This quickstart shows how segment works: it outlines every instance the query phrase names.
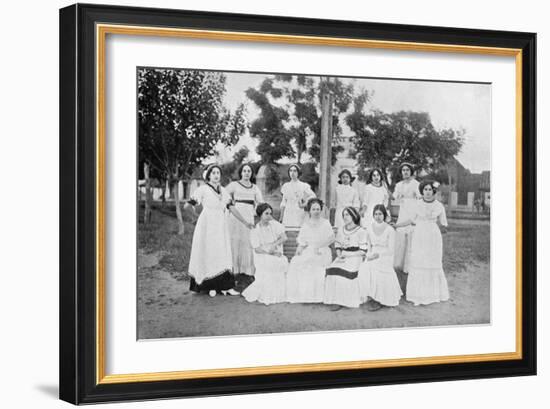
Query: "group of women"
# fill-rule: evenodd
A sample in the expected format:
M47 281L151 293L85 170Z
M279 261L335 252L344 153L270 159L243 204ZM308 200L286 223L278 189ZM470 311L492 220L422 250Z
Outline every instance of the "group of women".
M253 170L249 165L243 165L239 170L240 179L224 188L220 185L221 168L215 165L208 168L204 175L207 183L195 190L190 205L201 204L203 208L195 228L189 266L192 291L235 295L235 275L240 273L254 275L254 280L241 294L249 302L257 301L267 305L280 302L301 303L323 303L332 305L331 309L356 308L365 303L370 311L398 305L403 294L396 272L396 246L401 246L402 262L399 268L408 275L405 291L406 299L416 305L445 301L450 297L442 265L442 238L438 223L445 229L447 222L443 205L434 198L438 184L432 181L418 182L414 177L414 167L405 162L399 169L403 179L396 185L393 197L401 202L398 222L392 225L387 209L391 197L380 169L374 169L370 173L364 196L361 201L352 185L354 179L347 169L340 173L336 196L335 230L323 215L324 203L316 197L308 184L299 180L300 170L296 165L289 166L290 181L282 186L281 211L279 221L274 220L272 207L263 201L262 194L254 183ZM287 240L286 229L291 226L299 227L296 252L289 262L283 252L283 243ZM333 261L331 247L333 243L336 255ZM259 219L254 225L254 215Z

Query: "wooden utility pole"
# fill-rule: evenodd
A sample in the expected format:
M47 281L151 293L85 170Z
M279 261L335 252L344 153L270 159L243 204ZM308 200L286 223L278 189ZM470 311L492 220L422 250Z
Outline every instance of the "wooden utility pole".
M320 198L324 201L327 211L330 207L331 201L331 191L330 187L331 177L332 149L332 141L333 133L332 124L333 120L332 116L333 108L333 95L327 91L321 95L321 105L322 113L320 153L320 171L319 180ZM329 78L325 79L328 83Z

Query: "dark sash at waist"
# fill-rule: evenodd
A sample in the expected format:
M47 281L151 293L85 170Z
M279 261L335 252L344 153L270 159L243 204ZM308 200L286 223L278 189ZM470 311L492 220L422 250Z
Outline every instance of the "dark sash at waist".
M328 267L326 271L326 276L339 276L351 280L357 278L358 274L358 271L350 271L337 267Z
M238 203L242 203L246 204L254 206L253 205L255 204L254 200L236 200L233 202Z
M337 250L340 250L350 252L359 251L360 249L360 247L356 246L354 247L336 247Z

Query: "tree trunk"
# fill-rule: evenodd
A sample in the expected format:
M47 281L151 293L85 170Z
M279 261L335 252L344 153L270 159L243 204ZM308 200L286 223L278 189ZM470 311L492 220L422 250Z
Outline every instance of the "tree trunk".
M162 208L165 208L166 202L166 198L168 187L168 181L162 181L163 186L162 193L162 200L161 204Z
M145 187L146 192L145 197L144 224L149 224L151 217L151 205L152 199L151 186L149 172L150 171L149 166L147 162L145 162L144 165Z
M179 187L179 181L177 178L174 185L174 196L176 211L177 218L179 226L179 229L178 234L180 235L184 235L185 228L184 226L181 208L180 209Z

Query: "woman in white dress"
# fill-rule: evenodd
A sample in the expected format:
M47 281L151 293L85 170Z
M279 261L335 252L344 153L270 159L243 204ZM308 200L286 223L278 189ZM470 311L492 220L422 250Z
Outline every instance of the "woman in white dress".
M311 198L305 208L309 215L302 225L297 238L297 244L296 255L292 258L287 275L286 287L287 301L293 303L322 303L324 298L325 280L325 270L332 260L331 250L329 246L334 240L334 231L328 220L321 217L324 202L317 198Z
M254 173L252 167L248 164L242 164L238 170L239 180L230 183L225 187L231 197L235 207L243 218L250 224L254 224L255 209L258 204L263 202L261 191L254 183ZM230 233L234 275L243 274L250 276L254 275L253 251L250 242L250 229L233 215L229 215L228 225Z
M447 282L443 269L442 262L443 247L441 231L446 233L447 221L444 206L434 198L438 184L432 181L423 181L419 186L419 190L422 194L422 200L416 202L410 219L397 224L396 227L415 225L415 230L412 236L410 257L409 272L406 290L406 299L416 305L424 305L449 300L449 294ZM440 231L438 223L442 226Z
M402 180L396 184L393 196L399 202L399 213L397 223L400 224L404 221L411 219L413 215L416 204L421 197L419 190L419 183L414 177L414 168L412 164L404 162L400 165L399 172L402 176ZM408 225L396 229L396 247L394 265L396 269L406 273L409 271L410 248L412 237L414 230L414 226Z
M360 225L360 214L354 207L348 207L343 210L344 225L338 232L336 239L335 245L337 257L326 270L324 303L332 305L331 311L337 311L343 307L356 308L360 306L361 302L358 275L358 271L367 248L367 236L366 232Z
M361 225L365 228L373 222L373 211L375 206L380 204L385 206L387 208L389 204L389 200L390 196L384 176L383 172L379 168L375 168L370 171L362 199L361 216L362 216Z
M345 207L352 207L359 209L360 204L358 191L351 185L355 179L349 170L343 169L338 176L339 180L336 189L336 208L334 220L334 224L338 229L344 225L342 216L342 212Z
M260 219L255 228L251 231L250 240L255 253L254 257L255 269L255 280L241 293L249 303L256 301L267 305L286 301L286 273L288 269L288 260L283 254L283 244L287 238L283 226L272 218L272 207L266 203L262 203L257 206L256 213Z
M291 165L288 170L290 181L283 184L281 188L282 200L280 206L280 222L286 227L300 227L305 217L304 207L309 199L316 196L309 184L301 181L299 179L301 172L300 168L296 165Z
M206 170L204 179L208 182L194 190L191 200L187 202L193 206L200 204L203 208L199 216L194 230L189 265L189 273L191 277L190 290L196 292L208 292L210 296L215 296L217 292L233 295L239 294L233 289L235 283L232 271L232 260L230 238L226 215L230 211L239 221L249 228L254 226L245 220L235 208L227 191L220 185L221 173L221 168L215 164Z
M361 298L361 302L367 302L367 308L371 311L375 311L379 309L383 306L393 307L398 305L402 294L398 279L393 267L395 233L393 228L385 222L387 215L387 211L384 205L379 204L374 207L373 214L374 221L367 228L369 248L365 262L360 266L359 273L359 279Z

